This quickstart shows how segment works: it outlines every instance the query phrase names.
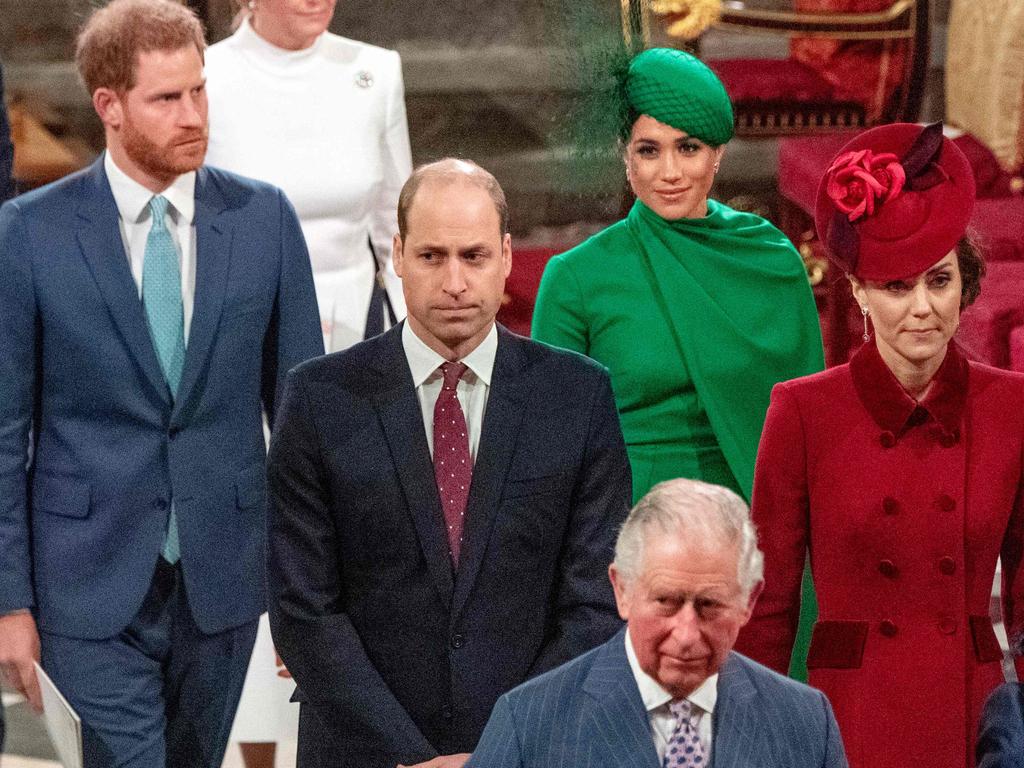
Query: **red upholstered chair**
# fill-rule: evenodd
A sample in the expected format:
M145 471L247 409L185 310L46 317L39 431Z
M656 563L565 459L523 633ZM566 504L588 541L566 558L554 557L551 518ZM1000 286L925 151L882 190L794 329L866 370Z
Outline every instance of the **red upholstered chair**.
M729 33L788 37L789 56L782 58L705 59L724 82L735 106L737 136L774 136L813 133L863 127L898 120L915 120L920 107L920 87L927 66L929 25L928 0L725 0L716 28ZM651 14L649 0L621 0L627 37L631 37L628 19L645 44L664 41L656 32L674 20L672 16L658 17Z
M567 249L539 248L522 248L514 251L512 270L507 280L502 304L497 317L498 321L514 332L526 336L530 335L532 315L537 293L544 268L551 257Z

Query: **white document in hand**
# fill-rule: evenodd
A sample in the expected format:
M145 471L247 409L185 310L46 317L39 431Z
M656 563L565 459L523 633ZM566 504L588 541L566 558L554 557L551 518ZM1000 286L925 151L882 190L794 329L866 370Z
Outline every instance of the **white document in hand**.
M80 718L39 664L35 662L35 668L41 693L44 711L43 715L46 727L61 764L66 768L83 768L82 726Z

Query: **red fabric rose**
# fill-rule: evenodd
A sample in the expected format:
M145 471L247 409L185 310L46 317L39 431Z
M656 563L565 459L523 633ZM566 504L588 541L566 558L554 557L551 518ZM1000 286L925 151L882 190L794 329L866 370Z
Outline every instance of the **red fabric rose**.
M846 214L851 222L863 216L872 216L876 205L897 197L903 189L906 179L906 174L896 155L892 153L874 154L869 148L858 151L845 153L835 160L826 173L828 178L826 192L839 210Z

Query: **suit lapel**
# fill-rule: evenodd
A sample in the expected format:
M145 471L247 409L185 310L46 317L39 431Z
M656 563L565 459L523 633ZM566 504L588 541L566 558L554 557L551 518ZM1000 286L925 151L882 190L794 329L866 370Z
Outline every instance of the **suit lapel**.
M459 615L472 588L487 550L490 535L498 510L507 473L515 450L526 397L520 378L525 363L521 341L499 327L499 337L491 385L481 431L480 445L475 463L467 506L465 528L459 566L456 576L452 612L453 619Z
M173 420L178 417L183 406L188 401L211 352L224 300L231 254L231 230L219 216L226 206L220 192L211 182L209 173L205 167L199 169L196 177L194 222L196 242L195 297L185 360Z
M718 685L718 696L713 719L713 747L712 768L741 768L750 764L752 758L758 756L764 745L770 743L770 739L762 739L759 733L760 720L756 704L757 688L735 653L730 653L720 671Z
M81 181L85 188L77 213L80 220L77 236L83 255L116 326L151 387L167 405L171 405L171 394L162 373L150 335L137 286L132 276L130 264L120 232L119 214L103 166L102 154Z
M443 604L450 607L452 601L453 579L441 506L424 429L423 417L401 341L402 323L379 339L383 348L377 360L381 391L373 398L402 488L425 558L428 570Z
M621 630L601 648L589 673L583 683L583 691L589 698L589 704L582 727L598 742L596 754L602 760L601 764L618 768L658 768L660 763L655 749L648 716L627 659L625 648L625 630Z

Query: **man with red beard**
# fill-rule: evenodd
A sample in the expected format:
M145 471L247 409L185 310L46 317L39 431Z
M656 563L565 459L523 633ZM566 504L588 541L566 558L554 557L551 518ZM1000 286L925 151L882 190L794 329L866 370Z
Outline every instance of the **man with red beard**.
M107 150L90 168L0 207L0 495L0 671L39 708L41 695L32 662L38 660L82 717L85 766L220 766L265 596L264 410L271 419L286 370L323 351L309 259L294 212L282 193L273 187L202 166L208 139L202 28L192 12L170 0L116 0L90 16L79 36L76 61L105 130Z

